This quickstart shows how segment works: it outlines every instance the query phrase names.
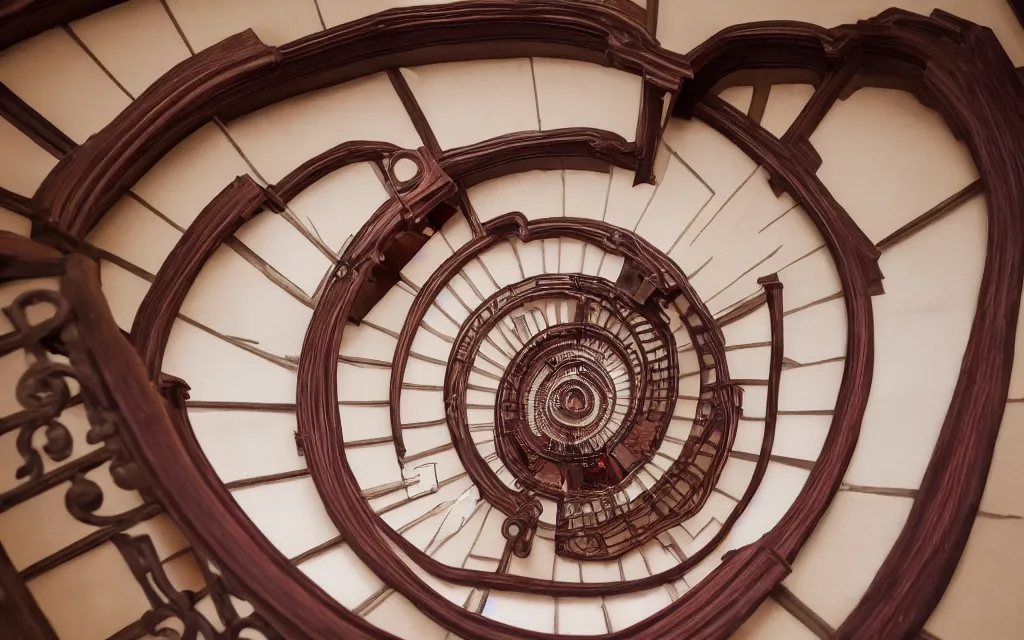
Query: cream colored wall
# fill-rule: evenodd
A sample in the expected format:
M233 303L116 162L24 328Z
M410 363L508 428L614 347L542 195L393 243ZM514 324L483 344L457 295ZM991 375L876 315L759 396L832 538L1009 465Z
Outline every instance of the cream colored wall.
M843 363L813 363L844 356L847 336L843 301L819 302L841 290L834 267L810 218L786 196L773 196L762 168L700 122L671 122L661 150L659 184L633 187L630 172L528 172L472 187L469 198L482 220L518 209L532 219L564 215L605 220L645 236L678 262L716 315L758 292L756 277L777 271L784 285L786 357L806 366L785 370L782 386L782 410L832 409ZM975 307L987 230L981 196L882 254L885 294L873 298L876 352L872 393L858 445L842 489L784 584L833 628L852 610L902 528L948 405ZM255 262L224 246L203 270L171 334L164 369L189 381L195 401L295 402L295 363L311 310L295 294L313 295L344 243L388 196L369 163L334 172L291 202L286 216L259 214L235 236L282 277L268 280ZM120 200L87 240L152 274L208 201L238 174L273 183L307 158L347 139L380 139L411 149L422 144L386 76L378 75L288 100L227 124L209 123L173 149ZM316 3L167 1L187 42L157 0L134 0L107 11L46 33L0 53L0 80L79 143L101 128L163 72L193 52L249 26L268 44L278 44L322 29ZM978 177L965 148L951 136L940 118L904 93L866 88L835 107L811 138L824 161L818 175L871 239L877 241ZM639 78L593 65L544 58L447 64L402 70L445 149L507 133L570 126L598 126L633 140L639 103ZM1022 450L1020 403L1009 403L979 518L951 587L926 628L944 640L1002 636L1024 624L1018 601L1024 597L1019 460ZM728 550L753 541L776 523L803 487L808 471L772 461L755 499L722 545L681 581L649 592L603 599L556 599L493 592L483 614L510 624L563 633L603 633L624 628L667 605L709 574ZM29 584L62 639L103 638L137 618L145 606L130 574L109 568L102 585L90 582L89 569L121 562L109 544ZM304 468L292 442L295 414L193 409L190 414L199 442L225 482ZM873 15L891 3L870 1L694 3L690 0L662 0L658 37L670 48L684 52L735 20L796 18L831 25ZM556 559L548 542L539 539L535 555L510 567L515 574L592 581L638 577L663 570L708 543L732 505L718 494L702 512L661 541L606 567ZM239 504L284 555L294 556L337 535L307 477L234 492ZM19 569L90 531L64 514L61 489L0 515L0 539ZM519 279L512 257L519 255L527 275L549 271L592 273L615 279L622 260L577 242L502 244L482 260L498 281ZM344 606L358 607L383 586L344 544L298 566ZM29 197L57 161L0 119L0 186ZM1003 0L906 1L901 6L926 13L933 4L993 27L1016 64L1024 64L1024 35ZM492 570L502 545L497 517L481 509L466 528L481 535L442 546L438 560ZM818 458L831 416L782 415L772 453L810 463ZM424 548L443 516L431 512L468 489L457 482L384 518ZM149 283L109 261L102 262L104 288L121 328L129 329ZM407 638L446 635L398 594L366 614L369 621ZM391 444L358 449L352 464L364 489L407 478L415 471L398 467ZM791 614L770 599L736 637L792 640L811 636ZM457 217L402 272L417 286L469 236ZM781 136L811 94L807 84L773 86L762 124ZM342 364L338 367L342 399L386 398L383 370ZM747 387L737 451L756 453L763 433L764 388ZM327 27L386 8L426 2L319 0ZM347 332L343 353L386 360L393 342L362 327ZM738 347L770 339L765 309L725 329L727 345ZM355 440L386 434L386 410L342 406L342 425L361 425ZM730 351L734 378L766 376L764 347ZM743 494L754 463L731 459L718 487L731 496ZM412 296L397 289L370 318L391 330ZM168 523L158 520L137 529L153 534L163 558L185 544ZM10 435L0 439L0 488L9 488L17 462ZM0 361L5 389L12 389L25 361L16 353ZM409 561L411 569L461 607L467 592L428 577ZM406 379L438 382L441 367L414 361ZM435 455L439 480L456 477L462 469L451 453ZM750 106L752 88L736 86L721 96L744 111ZM447 442L441 426L411 442L414 451ZM0 226L28 233L25 220L0 210ZM196 571L185 562L174 570L176 584L193 584ZM1024 378L1016 367L1009 397L1024 400ZM452 99L451 88L465 81L475 89ZM86 428L81 415L67 421L77 434ZM21 285L3 285L5 305ZM391 497L373 500L375 509L395 504ZM103 509L136 500L126 493ZM104 468L89 475L108 487ZM5 397L2 413L13 411L13 397ZM458 315L456 301L438 303ZM39 521L54 523L38 535Z

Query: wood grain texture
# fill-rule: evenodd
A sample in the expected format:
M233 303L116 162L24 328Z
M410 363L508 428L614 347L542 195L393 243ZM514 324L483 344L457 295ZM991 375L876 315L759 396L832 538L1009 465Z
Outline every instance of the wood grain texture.
M638 147L618 135L607 131L588 128L566 128L538 132L534 131L511 133L475 144L446 151L439 158L439 163L446 173L464 184L467 188L484 181L527 170L577 170L608 171L611 165L635 171L638 166Z
M984 193L984 187L980 179L971 183L959 191L901 227L876 243L879 250L885 250L905 240L918 232L928 225L944 217L974 197Z
M34 206L31 199L29 198L0 187L0 206L8 210L25 217L34 219L37 218Z
M785 167L790 172L794 192L809 194L803 206L827 241L841 281L847 312L848 338L844 373L833 414L833 420L818 463L811 472L803 489L782 519L761 541L788 562L792 562L824 514L837 490L854 451L869 392L873 368L873 326L870 294L872 278L880 276L875 259L867 260L863 243L856 241L862 234L852 223L835 200L827 192L811 171L798 165ZM718 98L710 96L696 109L703 119L739 145L756 161L767 167L786 165L793 158L778 140Z
M354 535L377 540L382 534L429 572L440 578L459 584L556 596L594 596L626 593L676 580L714 550L710 545L674 568L651 577L633 581L590 584L562 583L496 574L484 574L443 565L422 553L361 505L359 496L348 492L354 481L347 463L315 465L311 460L310 469L335 524L345 522L347 538ZM645 241L599 221L575 219L548 219L530 222L518 214L510 214L484 224L485 235L474 239L458 254L441 266L420 291L400 335L393 370L391 409L393 413L399 402L404 357L421 316L417 309L427 306L441 286L469 260L513 232L525 241L554 237L571 237L595 244L609 251L630 255L646 266L645 275L667 289L689 288L685 278L674 264L656 261L657 253ZM333 411L326 426L311 424L302 436L307 451L322 451L323 460L336 460L345 447L338 435L343 432ZM303 373L303 362L328 358L316 352L310 354L306 349L334 349L340 338L313 340L311 328L300 362L300 387L311 374ZM315 407L321 400L300 391L299 411L300 429L305 417L324 415ZM376 572L385 549L375 548L362 559ZM318 326L320 316L336 313L329 308L317 307L311 326ZM316 389L336 389L336 367L330 380L317 384ZM729 380L724 357L719 353L722 369L718 375L721 380ZM712 335L717 332L705 308L705 316ZM411 599L419 595L397 589ZM394 575L396 585L407 578ZM400 430L394 437L397 443L402 439ZM688 608L681 616L693 611ZM350 294L334 293L340 297ZM357 286L358 280L348 286Z
M168 255L141 303L131 330L131 340L138 348L144 364L154 380L159 381L163 356L173 323L188 292L205 263L226 240L266 204L266 193L249 175L237 178L220 192L200 213Z
M276 50L262 44L251 30L231 37L178 64L154 83L102 130L63 158L44 181L34 198L35 206L54 225L70 233L84 237L119 197L176 144L215 116L224 102L241 93L256 73L270 69L280 61L280 55Z
M254 604L280 634L287 638L323 638L394 639L392 635L375 628L339 605L293 567L243 514L203 455L189 426L185 404L188 388L175 381L162 386L162 398L133 346L119 329L102 295L98 264L79 254L68 257L68 268L60 289L72 304L85 346L96 355L96 370L108 386L121 416L129 428L123 435L133 460L145 469L157 498L194 545L215 562L243 597Z
M334 435L342 431L338 412L328 408L337 404L336 354L339 350L347 315L368 263L362 270L352 271L335 281L314 313L300 359L298 420L312 475L335 524L361 560L389 587L395 589L436 622L462 637L496 640L520 639L553 640L558 636L516 628L468 613L430 589L400 561L372 521L375 515L361 496L355 478L347 462L343 442ZM604 637L608 640L680 638L719 638L739 627L743 618L729 617L726 623L715 613L722 604L750 612L788 572L788 565L775 554L760 545L751 545L729 556L720 570L677 602L640 623ZM591 595L599 586L565 582L573 595ZM474 583L485 586L504 577L496 574L475 579Z
M400 69L392 69L387 72L388 78L399 97L418 135L428 150L437 158L441 153L441 147L423 111Z
M925 81L962 127L987 192L989 239L977 310L955 390L919 492L903 530L857 607L837 631L837 638L904 637L920 631L950 582L967 542L983 494L1008 393L1024 271L1024 167L1019 160L1024 154L1024 126L1020 125L1020 89L1015 69L991 31L935 12L942 21L961 27L962 46L948 48L942 40L926 51Z
M62 274L64 269L64 255L61 251L7 231L0 230L0 282L29 278L34 278L58 276Z
M580 1L510 0L495 2L474 1L393 9L307 36L281 48L287 66L303 67L305 78L294 79L306 90L394 68L473 59L521 57L559 57L594 62L644 76L665 91L677 91L684 79L692 76L684 57L662 48L646 30L643 19L622 11L619 5L633 4L626 0L606 2ZM336 60L346 60L346 64L338 66Z
M634 186L644 183L651 184L656 184L654 172L655 160L659 150L662 130L662 120L665 92L652 85L644 82L641 95L641 102L636 134L635 142L638 159L634 182Z
M824 237L840 275L847 312L848 340L844 375L828 438L802 492L781 521L758 542L730 553L716 571L687 594L640 625L606 636L610 638L726 638L773 592L832 501L856 445L874 367L871 295L881 290L878 252L814 175L814 155L793 141L779 140L709 92L732 73L782 68L826 82L831 72L853 75L849 87L876 85L907 90L937 108L969 146L984 184L989 205L989 246L977 313L955 394L922 486L903 532L857 608L837 632L837 637L891 640L916 635L939 600L960 558L980 501L1007 393L1024 269L1024 177L1020 79L991 32L939 11L928 17L890 9L874 19L829 29L793 22L768 22L727 28L686 56L665 53L636 22L611 8L586 2L483 2L390 11L271 49L247 32L222 42L217 57L198 56L174 69L109 126L62 160L34 201L52 223L74 234L84 234L127 187L164 153L210 117L244 113L296 93L397 66L470 58L555 55L603 63L644 75L658 90L679 94L673 113L701 118L769 170L774 180L805 209ZM355 239L315 311L299 365L299 422L312 473L336 523L363 561L392 587L454 633L467 638L549 638L472 615L436 595L399 560L381 533L345 462L336 403L337 352L346 321L364 281L399 231L426 224L432 208L457 193L453 181L574 159L594 165L638 166L637 149L600 131L566 130L510 136L434 157L426 149L414 151L424 173L420 182L387 203ZM139 362L105 310L98 286L77 272L68 282L82 282L81 303L97 310L85 327L132 428L139 459L153 475L169 509L193 540L239 581L249 598L287 638L388 637L337 605L273 551L220 486L188 428L183 386L164 387L175 413L172 423L145 376L159 377L160 338L188 289L174 281L192 279L199 266L181 257L157 290L168 300L165 309L150 301L145 321L156 341L143 349L148 369ZM488 242L487 232L566 235L559 221L536 224L514 215L491 222L473 242ZM284 195L296 193L333 162L345 162L351 148L304 166ZM191 237L188 245L208 255L220 240ZM594 585L574 585L565 595L583 595ZM9 196L6 201L31 214L32 206ZM644 246L633 242L629 254L642 254ZM803 118L812 125L822 106ZM206 233L231 235L215 225Z
M4 84L0 83L0 118L4 118L46 151L59 159L76 147L75 143L58 128L22 100Z
M57 226L80 236L88 232L122 193L178 142L215 116L227 120L304 92L397 67L460 60L538 55L586 60L643 75L648 83L665 91L676 92L690 72L683 58L658 46L641 24L607 4L570 0L554 3L542 0L521 0L495 4L484 1L391 10L316 33L278 48L266 46L249 30L230 37L175 66L134 101L113 122L61 161L36 193L36 206Z
M828 112L850 84L853 78L861 66L861 50L859 46L852 46L844 58L836 62L825 73L815 91L782 137L782 142L791 146L793 154L803 154L805 165L817 171L823 161L810 142L810 138ZM773 176L768 179L776 195L780 194L786 188Z
M398 147L390 143L365 141L346 141L308 160L285 176L270 189L282 203L288 203L304 190L329 174L350 165L362 162L381 162L387 157L398 151Z

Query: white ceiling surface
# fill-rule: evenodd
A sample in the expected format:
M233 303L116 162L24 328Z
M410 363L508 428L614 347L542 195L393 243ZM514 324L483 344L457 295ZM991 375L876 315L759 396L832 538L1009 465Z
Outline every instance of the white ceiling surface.
M985 248L984 198L979 197L881 255L886 294L873 298L875 331L874 381L860 439L841 491L794 567L785 585L831 626L838 628L860 598L902 527L940 429L973 318ZM700 123L673 122L666 134L660 184L633 188L630 173L531 172L480 184L469 191L481 219L521 209L530 219L564 215L603 219L646 236L692 273L711 258L693 283L715 313L757 291L755 277L777 270L785 287L786 357L801 364L845 355L845 305L839 300L800 309L840 291L834 267L805 211L767 190L763 171L719 135ZM268 44L278 44L388 8L438 3L411 0L167 0L184 40L160 0L133 0L0 52L0 80L79 144L100 129L172 65L227 36L250 27ZM421 143L388 80L379 75L287 100L220 127L210 123L176 146L132 188L142 201L125 196L88 240L153 274L203 206L237 174L272 183L309 157L344 140L378 138L411 148ZM868 89L837 105L810 139L824 160L818 175L858 224L876 242L978 177L969 155L935 114L900 92ZM206 330L179 318L171 335L164 369L189 380L194 400L294 403L296 373L279 360L297 355L311 311L234 250L222 248L201 275L182 312ZM521 59L432 65L403 71L445 149L512 132L574 126L601 127L633 140L639 99L638 77L568 60ZM1024 507L1018 461L1024 454L1024 404L1010 403L1006 412L979 517L960 567L927 629L944 640L1002 637L1024 626ZM563 633L593 634L622 629L665 606L713 569L723 554L773 526L804 485L807 471L773 461L757 496L726 541L684 580L640 594L601 599L557 599L494 592L483 614L509 624ZM334 172L291 203L294 221L261 213L236 237L308 296L312 294L331 262L307 237L318 235L336 252L388 195L370 164ZM62 640L105 638L135 619L144 607L130 577L110 571L121 562L109 544L29 584ZM734 21L793 19L830 26L876 15L893 0L662 1L658 35L665 46L684 53ZM225 482L304 468L291 445L295 413L195 410L192 417L198 439ZM308 477L237 491L234 497L283 554L293 556L337 535ZM0 515L0 539L18 567L92 532L64 516L62 491L56 490ZM497 274L519 274L505 263L518 254L527 273L578 270L614 279L620 262L595 247L547 242L501 246L483 262ZM641 577L674 560L661 542L619 562L592 566L552 559L540 540L537 559L513 563L513 573L588 581ZM299 566L344 606L356 607L381 586L344 544ZM903 0L898 6L926 14L936 6L993 28L1015 64L1024 65L1024 34L1005 0ZM0 186L30 197L56 160L7 123L0 120ZM780 406L791 411L832 409L843 367L842 361L786 370ZM773 454L813 462L821 450L831 416L780 415ZM103 285L119 324L128 330L149 282L109 262L102 262ZM736 635L737 639L790 640L814 637L790 612L769 599ZM399 596L391 596L367 619L406 638L446 634ZM422 547L441 518L414 519L467 488L463 480L412 508L391 510L386 520ZM353 462L364 488L401 479L392 444L352 449ZM762 124L775 135L783 134L811 93L807 85L774 86ZM469 236L453 225L433 239L406 275L417 283ZM757 452L763 430L763 388L748 386L737 451ZM442 548L438 559L493 571L491 534ZM717 530L731 503L720 497L677 534L694 551ZM343 350L388 360L394 341L366 327L347 335ZM730 347L765 341L764 309L725 329ZM386 408L341 407L344 424L363 424L360 433L386 434ZM745 488L753 463L731 459L720 482L733 496ZM765 348L730 351L735 370L753 376L764 369ZM12 388L25 363L16 353L0 361L3 388ZM18 458L10 433L0 440L4 488ZM162 527L146 524L163 558L181 547ZM340 366L340 377L374 383L388 370ZM422 450L447 441L442 427L410 440ZM751 103L750 88L735 88L722 96L743 110ZM27 235L23 219L0 210L0 226ZM1024 399L1024 366L1017 366L1011 384L1011 399ZM427 577L428 583L461 605L466 593ZM462 470L456 458L434 455L446 478ZM4 304L33 282L0 285ZM463 79L478 88L453 100L447 93ZM407 375L437 375L436 366L418 361ZM134 496L121 492L104 509L133 504ZM466 526L493 530L482 510ZM85 431L83 417L68 416L73 433ZM874 487L905 492L897 496L866 492ZM103 466L89 476L108 487ZM40 521L52 522L45 536L34 534ZM375 499L374 509L394 504L394 497ZM187 585L190 573L178 569L174 578ZM743 271L778 247L758 268ZM341 583L339 571L358 578Z

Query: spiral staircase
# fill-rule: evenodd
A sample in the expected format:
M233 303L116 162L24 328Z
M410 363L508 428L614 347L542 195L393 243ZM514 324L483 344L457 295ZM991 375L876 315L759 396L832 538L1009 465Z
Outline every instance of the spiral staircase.
M567 636L613 639L1014 639L1024 634L1024 413L1024 374L1015 366L1024 262L1024 35L1014 2L983 0L698 3L690 0L88 0L0 1L0 395L0 638L33 640L418 638L489 640Z

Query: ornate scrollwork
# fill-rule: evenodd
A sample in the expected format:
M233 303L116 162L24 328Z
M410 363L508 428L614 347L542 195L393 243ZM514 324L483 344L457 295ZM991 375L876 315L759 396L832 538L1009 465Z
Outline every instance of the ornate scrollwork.
M5 510L61 482L67 482L65 505L70 515L80 522L98 528L98 538L109 538L117 547L151 606L136 623L146 634L176 640L236 640L247 630L258 632L269 640L282 637L254 611L242 616L236 608L237 595L229 590L224 577L213 572L195 549L191 549L207 585L198 592L176 590L166 573L149 536L130 536L121 532L164 511L151 491L148 477L133 457L125 438L128 426L96 362L96 357L81 338L71 302L55 290L33 290L22 294L3 311L15 328L0 338L0 356L23 350L30 362L18 382L15 395L23 409L0 419L0 435L17 430L16 447L24 462L14 475L25 482L0 495L0 510ZM42 430L47 440L39 449L54 462L68 462L74 450L74 437L60 418L68 408L82 406L90 423L84 441L100 448L46 473L41 453L33 445L34 435ZM86 473L105 463L116 488L141 494L142 503L115 514L100 513L105 501L104 488ZM76 543L29 567L21 575L38 575L74 559L89 548ZM211 620L195 606L206 597L212 598L219 620ZM52 314L40 321L33 321L41 304L52 308Z
M66 379L75 379L74 370L67 365L49 360L44 342L53 340L70 319L70 307L60 295L53 291L37 290L21 294L3 311L15 329L0 337L0 357L22 348L33 361L19 381L15 390L16 398L23 409L0 420L0 435L17 430L17 449L24 462L16 471L16 478L34 480L42 476L44 469L42 457L33 444L34 434L44 429L46 443L40 448L54 462L62 462L71 456L73 444L70 431L58 418L65 408L81 400L73 395ZM29 310L39 305L52 306L52 315L36 324L29 319Z
M268 640L282 638L264 620L254 613L244 616L240 615L232 600L232 596L223 578L207 568L204 558L197 558L207 586L199 592L176 589L166 573L150 537L146 535L133 537L119 533L112 540L141 587L151 607L143 616L140 622L146 633L172 640L192 640L200 637L206 640L237 640L243 631L250 630L260 633ZM196 604L208 595L214 603L220 624L215 624L196 608ZM179 623L171 627L173 621Z
M72 477L70 487L65 495L65 506L71 515L81 522L98 527L115 526L137 521L152 510L151 506L145 504L116 515L104 515L96 513L102 506L104 501L104 493L98 484L79 473Z

